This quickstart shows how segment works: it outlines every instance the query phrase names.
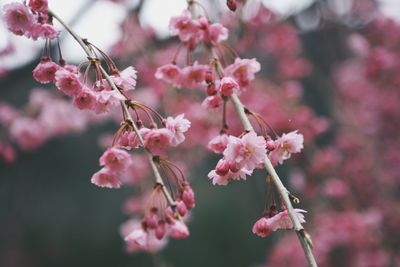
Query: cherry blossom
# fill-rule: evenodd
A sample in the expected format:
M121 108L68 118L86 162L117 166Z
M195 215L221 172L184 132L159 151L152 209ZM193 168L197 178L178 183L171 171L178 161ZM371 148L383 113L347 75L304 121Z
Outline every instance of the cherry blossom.
M120 188L121 184L120 180L119 180L116 172L107 167L104 167L93 175L91 179L91 182L96 185L100 187L113 188L115 189Z
M129 153L124 150L114 147L110 147L112 148L107 149L100 158L99 162L101 166L106 166L110 169L114 171L121 171L127 168L127 167L130 163L131 159Z
M56 85L59 90L63 91L66 95L71 96L75 95L76 94L81 91L83 86L77 74L70 71L64 68L60 68L60 69L56 71L55 75Z
M229 142L226 148L223 153L224 157L230 164L239 168L244 168L252 170L262 163L266 156L266 142L263 137L259 136L254 132L249 132L240 138L233 136L229 136Z
M29 0L28 6L32 9L37 12L45 12L47 10L48 6L48 1L46 0Z
M179 114L176 118L168 117L166 120L166 128L171 131L172 136L170 140L170 144L173 146L176 146L183 142L185 139L184 133L189 129L191 124L190 121L184 118L184 114Z
M61 68L58 64L54 63L51 59L45 59L42 59L35 69L33 71L33 76L35 79L37 81L44 84L56 82L55 75L56 72Z
M226 67L224 71L225 75L234 78L239 85L241 87L245 87L249 85L250 81L254 80L255 78L255 73L259 71L261 67L259 62L257 62L255 58L251 59L244 59L236 58L234 63Z
M4 5L3 9L4 13L4 18L7 24L8 29L12 32L17 35L23 35L28 33L33 25L35 20L34 16L30 13L27 7L21 3L15 2Z
M280 137L278 137L275 141L275 149L270 152L269 157L271 161L274 165L277 165L278 163L282 164L284 160L289 159L292 153L296 153L300 152L303 147L304 138L302 134L299 134L297 130L286 134L285 133Z
M170 147L171 143L170 143L173 136L173 134L170 130L163 128L159 129L152 129L144 136L145 138L145 147L154 155L163 155L165 154L167 149Z

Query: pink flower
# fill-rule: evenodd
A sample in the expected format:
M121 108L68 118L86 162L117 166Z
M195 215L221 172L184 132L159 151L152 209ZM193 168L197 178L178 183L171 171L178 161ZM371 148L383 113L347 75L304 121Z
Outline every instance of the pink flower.
M170 21L169 27L171 35L176 36L177 34L182 42L186 42L190 40L196 42L202 39L204 33L200 30L200 26L198 22L192 19L192 17L189 11L188 10L184 10L182 14L180 16L172 17Z
M185 238L189 236L189 230L185 223L179 220L174 220L169 230L170 230L169 235L170 233L171 238L176 239L181 239Z
M234 78L239 85L241 87L245 87L249 85L250 81L254 80L255 78L255 73L259 71L260 71L261 67L259 62L256 61L256 59L244 59L236 58L234 63L226 67L225 72L224 70L225 76L230 76Z
M13 163L16 159L16 152L14 148L10 145L6 144L4 144L0 142L0 159L7 163Z
M163 155L170 146L170 141L172 137L172 134L170 130L163 128L161 129L151 129L148 133L144 135L145 141L145 147L154 155Z
M180 79L180 83L185 87L189 89L193 89L202 85L205 84L205 77L208 70L209 72L209 66L207 65L201 65L196 62L194 62L194 64L190 66L187 66L182 69Z
M166 243L166 239L157 239L155 235L155 232L150 230L149 231L145 231L141 226L137 226L139 227L133 229L131 233L125 237L125 241L127 242L128 247L131 252L139 250L149 251L150 252L154 252L159 250L163 247L164 247Z
M27 117L21 117L14 120L10 126L10 135L22 149L27 150L31 150L36 148L43 144L47 137L46 131L43 126L39 122Z
M97 92L96 95L96 102L94 106L94 109L96 113L100 113L107 112L109 111L111 107L117 106L120 102L121 101L125 100L125 99L119 92L112 90L113 91L104 90L103 91Z
M49 59L45 59L40 61L40 62L33 71L33 76L35 79L37 81L44 84L52 82L53 84L55 81L55 75L56 71L60 69L61 67Z
M228 39L228 29L219 23L212 23L208 28L208 32L207 37L213 44L217 44Z
M268 219L264 217L262 217L255 223L252 229L252 232L257 235L261 237L265 237L269 235L273 232L271 225L271 221Z
M289 159L292 153L296 153L300 152L303 147L304 138L302 134L298 134L298 130L291 132L287 134L284 133L281 137L278 137L276 141L275 139L275 144L276 146L274 150L269 153L269 157L273 165L277 165L278 163L282 164L284 160Z
M115 147L111 147L106 150L101 157L100 156L99 162L101 166L105 166L114 171L121 171L127 168L131 162L131 158L129 153L124 150Z
M4 19L7 25L8 29L12 32L17 35L22 35L27 34L30 30L35 20L34 16L30 13L28 8L21 3L15 2L8 4L4 5Z
M211 110L215 110L222 106L223 101L220 95L213 95L215 96L210 96L206 98L205 99L202 103L201 105L202 107Z
M240 168L244 168L252 170L258 166L265 159L266 153L266 142L264 138L260 136L257 136L255 132L250 132L239 138L232 136L229 137L229 142L226 149L224 150L223 154L226 160L233 166L237 165Z
M158 68L155 74L155 77L160 80L164 80L164 81L173 85L177 87L180 87L180 81L179 81L181 73L181 70L177 65L173 64L167 64Z
M128 132L124 132L120 139L119 143L120 145L121 146L127 149L130 149L139 147L140 143L137 135L134 131L130 131ZM145 139L145 135L151 130L149 129L144 127L138 130L141 136Z
M210 171L208 175L209 179L212 180L213 185L228 185L228 183L232 180L238 180L243 179L241 180L246 180L246 175L251 175L253 171L242 168L235 172L230 171L226 174L221 176L217 174L215 170Z
M293 224L287 212L287 210L285 210L281 212L270 218L271 222L272 230L275 231L279 229L293 229ZM300 209L294 209L295 213L296 216L300 223L305 223L304 215L301 213L306 213L307 211Z
M184 114L179 114L176 118L168 117L166 120L166 128L170 130L172 134L172 139L171 137L170 143L172 146L176 146L183 142L185 139L184 133L189 129L191 124L190 121L184 118Z
M134 90L136 85L137 73L137 71L131 66L128 67L119 73L119 75L114 75L112 76L115 83L118 87L120 87L125 90Z
M13 107L7 103L3 102L0 101L0 124L7 125L8 125L14 122L18 117L19 116L19 112Z
M73 103L74 105L75 106L80 109L89 109L89 110L93 109L96 103L96 96L93 91L88 88L85 85L80 92L79 92L75 95Z
M54 39L58 37L60 32L52 25L44 23L45 24L39 23L34 23L31 28L28 34L28 37L30 37L35 40L39 39L37 38L50 39Z
M48 7L48 3L47 0L30 0L28 6L33 10L37 12L44 12L46 11Z
M59 90L63 91L66 95L71 96L73 96L82 90L83 85L81 83L79 79L78 74L74 73L73 73L63 68L60 69L55 72L56 87L57 86Z
M220 82L220 84L218 90L221 95L228 97L232 95L232 93L239 93L240 89L238 84L237 83L233 78L229 77L224 77Z
M215 153L223 153L223 152L226 148L229 141L229 138L227 134L220 134L209 141L208 146L208 148L212 150Z
M116 172L107 167L103 167L102 169L94 174L91 179L91 183L92 183L100 187L113 188L120 188L121 184L121 183L117 176Z
M287 210L285 210L269 218L263 217L256 222L253 227L252 232L255 234L259 235L261 237L265 237L272 233L274 231L281 229L293 229L293 224L287 212ZM306 211L301 209L294 209L295 213L296 216L300 223L305 223L304 216L302 213L306 213Z

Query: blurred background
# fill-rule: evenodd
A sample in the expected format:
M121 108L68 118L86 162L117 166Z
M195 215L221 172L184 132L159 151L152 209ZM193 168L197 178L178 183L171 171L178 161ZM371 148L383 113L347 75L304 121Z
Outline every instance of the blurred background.
M233 183L227 187L213 186L206 176L219 159L204 148L206 143L217 133L219 120L200 107L205 92L177 90L154 78L157 67L171 62L179 42L170 36L168 30L169 19L181 13L187 1L143 0L49 1L50 7L79 33L111 55L121 70L132 64L138 71L138 86L135 97L168 115L187 114L192 123L185 146L171 155L186 172L196 193L196 205L189 224L191 236L184 240L173 240L159 253L127 253L119 231L120 226L132 216L131 208L139 186L129 184L118 190L102 189L90 184L90 177L98 168L98 159L118 126L118 116L100 117L77 110L52 86L42 86L33 79L32 71L37 65L44 46L44 41L34 41L8 33L4 22L0 22L0 266L10 267L83 266L238 266L307 266L294 232L277 232L266 238L260 238L250 232L253 224L262 214L265 201L265 173L259 171L246 181ZM400 221L399 191L400 187L400 88L400 0L286 0L238 1L238 11L232 14L222 1L201 1L212 20L222 22L231 31L228 43L243 58L257 58L263 68L253 84L243 96L244 103L259 113L280 133L298 129L305 137L305 150L277 169L288 187L301 201L298 207L307 210L305 229L313 236L314 250L319 266L384 267L400 266L400 238L397 234ZM13 125L21 117L34 121L23 134L22 138L37 138L35 128L46 129L47 135L33 147L27 147L16 135ZM61 34L61 46L64 58L70 63L79 64L86 56L68 35ZM152 180L151 174L137 175L133 170L134 182ZM235 119L233 111L229 117L235 129ZM0 7L11 1L0 0Z

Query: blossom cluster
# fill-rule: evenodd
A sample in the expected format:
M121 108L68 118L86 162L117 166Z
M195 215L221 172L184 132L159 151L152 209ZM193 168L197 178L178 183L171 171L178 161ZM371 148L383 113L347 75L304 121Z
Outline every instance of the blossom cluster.
M39 82L43 84L50 83L54 83L58 89L68 96L73 97L73 103L77 108L82 109L92 110L98 113L104 113L110 111L111 108L119 105L119 102L125 100L125 97L120 93L112 89L110 85L106 82L101 73L97 72L98 76L95 81L91 86L84 81L88 79L87 72L82 76L77 66L66 64L62 61L58 64L52 61L51 57L44 56L33 71L33 77ZM115 70L115 74L111 76L115 84L123 91L129 91L135 89L136 81L136 70L131 66L120 72ZM98 66L96 65L95 67L97 71Z
M175 118L169 117L165 120L165 128L157 128L156 125L152 125L152 130L142 125L137 134L130 125L126 125L116 137L114 146L107 149L99 159L99 163L103 168L94 174L91 181L98 186L110 188L119 188L121 184L118 174L128 169L131 163L131 159L130 155L127 151L141 146L140 138L143 138L144 142L144 147L154 156L162 156L166 155L167 149L173 146L177 146L185 140L184 133L190 128L190 122L181 114Z
M197 43L201 41L208 42L213 44L217 44L227 39L228 37L228 29L223 26L219 23L210 23L206 17L202 16L197 20L193 20L191 14L189 10L185 9L181 15L171 18L169 27L172 35L178 35L180 40L181 41L186 43L190 48L194 48Z
M273 165L282 164L284 160L289 159L292 153L299 153L303 147L303 136L295 131L280 136L275 140L271 139L267 141L268 137L258 136L253 131L245 134L239 138L235 136L225 134L221 134L213 138L209 143L208 147L215 153L223 154L223 158L217 163L216 168L209 173L209 178L212 179L213 184L226 185L232 180L246 179L246 175L251 175L255 168L263 168L263 164L267 153Z
M48 4L47 0L29 0L28 4L27 6L23 4L18 2L14 2L4 5L4 18L8 28L8 30L12 32L17 35L23 35L27 37L35 40L39 38L46 39L54 39L59 36L59 32L52 24L52 18L47 14Z
M224 46L219 42L210 42L206 39L202 38L196 25L200 25L207 21L206 16L198 16L194 15L197 2L193 2L181 16L173 17L170 22L171 35L178 35L182 43L186 46L189 55L201 40L211 56L207 58L209 65L201 65L196 61L192 64L187 64L182 68L177 65L175 60L158 68L156 72L155 77L176 87L185 87L191 89L203 86L207 95L201 106L210 110L219 110L222 106L222 129L219 135L215 137L209 142L208 147L216 153L223 155L214 169L209 172L208 176L214 185L228 185L231 180L246 180L246 176L251 175L256 168L264 168L265 161L269 160L275 166L290 158L291 154L300 152L303 147L304 137L296 131L285 134L273 140L267 132L266 128L270 128L269 124L258 114L246 109L246 116L252 117L256 120L260 127L261 134L259 135L254 131L246 131L238 136L229 134L229 126L226 119L227 113L226 104L232 96L242 95L255 79L255 74L261 70L260 63L255 59L243 59L236 56L231 64L226 64L223 53L218 53ZM285 214L286 210L283 204L283 211L279 214ZM281 227L281 229L290 229L289 225L287 228ZM299 222L305 222L301 217ZM192 43L187 40L194 40ZM276 227L273 231L280 228Z
M195 207L194 193L182 170L175 164L167 159L167 150L182 143L191 124L182 114L175 117L164 118L158 111L138 101L131 98L136 86L137 72L131 65L120 72L112 59L104 52L87 40L77 36L65 26L86 52L88 57L86 61L78 65L67 64L63 57L60 44L58 44L58 64L53 60L50 40L58 36L58 31L54 34L44 34L34 35L37 22L42 27L52 27L53 14L48 9L48 1L29 1L27 5L19 3L12 3L4 6L5 18L10 31L16 34L35 39L39 36L46 39L44 52L39 63L33 71L33 76L38 83L47 84L52 83L67 97L72 98L73 105L78 109L92 111L96 114L113 114L119 105L122 109L122 120L112 142L99 159L99 163L102 168L92 176L91 182L100 187L119 188L124 184L135 184L139 182L138 178L132 178L131 171L140 169L138 161L143 159L139 156L131 155L130 150L141 148L143 149L155 177L151 191L143 208L135 214L143 217L142 222L123 235L129 249L137 250L153 250L153 236L158 244L165 243L168 236L177 239L185 238L190 234L185 222L189 211ZM34 149L44 142L49 130L43 126L62 124L64 115L42 107L43 116L39 115L39 121L24 117L16 119L17 115L10 107L5 104L0 106L5 112L1 115L2 123L10 127L10 134L23 149ZM47 103L60 104L47 98L47 93L42 93L42 97L36 94L35 99L39 106ZM12 159L13 155L8 146L1 144L1 152L4 158ZM54 129L58 133L73 123L70 122ZM70 120L75 123L85 123L84 119L77 122ZM102 67L104 63L109 71ZM97 58L97 53L102 56Z

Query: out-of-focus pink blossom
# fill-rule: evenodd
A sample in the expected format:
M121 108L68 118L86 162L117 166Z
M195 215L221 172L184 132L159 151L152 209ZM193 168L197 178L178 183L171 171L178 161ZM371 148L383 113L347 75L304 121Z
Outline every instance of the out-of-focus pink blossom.
M328 180L327 180L324 186L324 193L328 196L336 198L340 198L344 197L349 193L349 189L347 184L343 181L338 179L330 179Z
M18 118L19 114L19 112L14 108L10 105L4 102L1 102L0 100L0 123L6 125L8 125Z
M92 176L91 181L94 184L100 187L110 188L114 188L115 189L120 188L121 184L120 180L119 180L116 172L107 167L104 167L101 169Z
M36 148L43 144L47 136L47 134L43 126L37 121L27 117L20 117L14 120L10 126L10 135L22 149L27 150L31 150Z

